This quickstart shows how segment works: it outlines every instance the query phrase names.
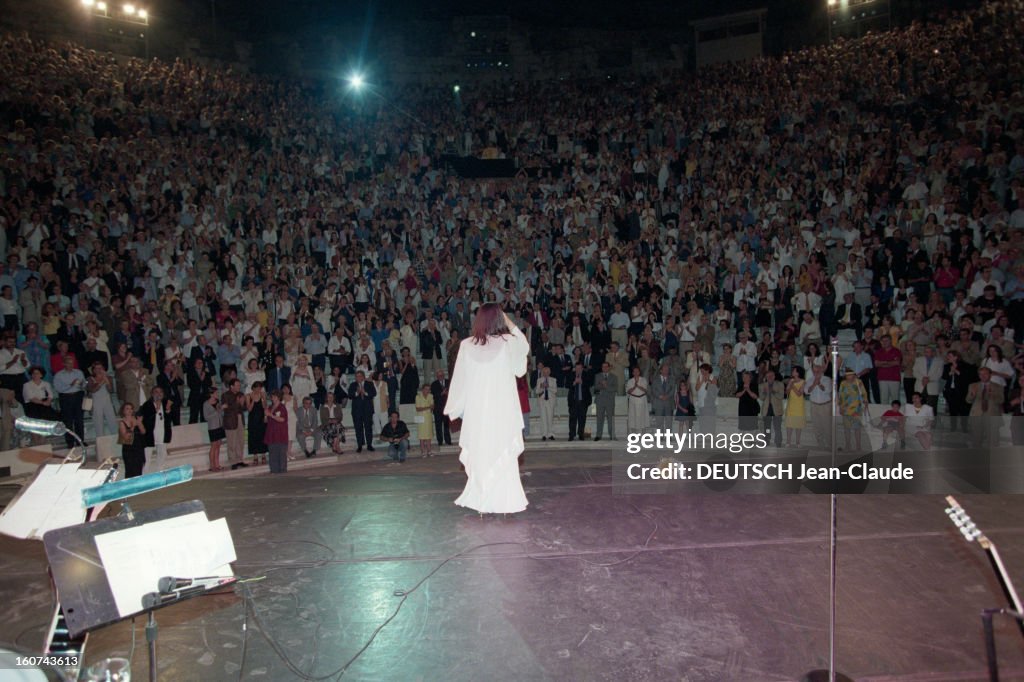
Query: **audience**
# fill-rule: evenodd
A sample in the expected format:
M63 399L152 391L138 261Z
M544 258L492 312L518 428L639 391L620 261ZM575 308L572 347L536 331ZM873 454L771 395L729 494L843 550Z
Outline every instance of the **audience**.
M0 42L0 303L0 382L21 402L29 366L53 381L67 423L80 431L81 366L109 371L92 382L125 403L144 404L155 382L188 389L189 421L211 420L215 388L281 391L289 420L308 398L318 410L329 394L352 401L358 450L380 435L387 413L415 404L425 376L444 382L472 314L484 302L500 302L532 340L530 381L533 397L569 401L572 439L583 438L596 373L615 373L595 394L627 393L630 428L645 428L649 407L666 424L682 380L700 413L708 386L756 402L765 377L808 377L805 386L783 390L798 408L779 407L780 384L764 396L775 429L797 429L808 412L820 444L829 441L821 421L830 357L820 351L837 333L851 354L844 360L871 403L923 403L955 418L980 407L967 379L985 371L1001 401L1020 395L1024 328L1024 49L1018 35L1024 12L1021 0L1000 0L943 20L743 64L718 65L694 75L660 74L628 80L493 84L463 91L461 109L443 89L413 87L366 101L362 112L350 111L317 85L189 64L117 58L70 44L50 44L7 34ZM451 155L512 159L514 178L461 178L446 161ZM275 470L282 470L279 396L265 408ZM230 438L231 465L239 465L238 438ZM541 438L553 437L543 405ZM220 436L219 410L209 428ZM430 436L448 439L443 424Z

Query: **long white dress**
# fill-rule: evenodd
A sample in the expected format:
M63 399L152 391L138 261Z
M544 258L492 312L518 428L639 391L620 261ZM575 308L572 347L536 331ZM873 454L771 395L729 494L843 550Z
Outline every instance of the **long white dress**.
M289 455L297 454L297 443L296 439L297 433L297 407L299 403L294 396L285 404L287 411L288 443L288 447L287 451Z
M647 397L648 383L644 377L632 377L626 382L627 404L628 408L627 421L627 431L631 433L646 430L650 425L650 404ZM637 396L629 394L632 392L637 393Z
M529 343L517 327L510 334L491 338L484 344L477 344L472 337L461 341L444 413L452 418L462 418L463 422L459 437L460 459L465 468L468 478L464 491L454 503L484 513L511 513L523 511L528 504L519 475L518 456L524 449L522 430L524 425L515 378L526 374Z

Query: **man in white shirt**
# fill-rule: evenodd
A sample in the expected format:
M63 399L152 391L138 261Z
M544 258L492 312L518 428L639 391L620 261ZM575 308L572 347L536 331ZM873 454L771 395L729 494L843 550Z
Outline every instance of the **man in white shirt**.
M735 345L734 352L736 356L737 386L742 384L742 374L747 371L754 373L756 379L756 363L757 349L755 344L749 340L749 334L744 331L739 334L739 342Z
M229 308L237 312L244 309L245 302L242 290L238 282L234 272L229 272L227 281L223 285L221 292L221 296L227 301Z
M3 335L3 346L0 350L0 388L11 390L18 401L23 403L22 388L26 380L26 371L30 365L24 351L16 347L16 338L14 332Z
M794 312L798 314L808 311L814 313L820 308L821 298L818 294L812 292L809 285L805 284L800 293L795 294L791 300L791 304Z
M171 405L165 400L163 389L158 386L151 389L150 399L141 405L138 413L142 420L146 432L143 437L146 445L145 450L146 463L144 473L151 473L161 471L165 468L167 453L167 445L171 442L172 432L172 423L170 417L170 411Z
M1002 295L1002 287L999 281L994 277L991 265L985 265L972 284L969 291L969 298L973 300L983 296L986 287L990 285L995 287L996 295Z
M938 397L942 387L942 378L944 363L937 358L934 347L926 345L923 355L916 358L913 368L913 375L915 379L915 391L921 394L923 400L934 411L937 407Z
M819 447L826 450L831 450L832 418L832 380L824 375L824 365L814 365L812 377L807 380L804 391L809 400L811 421Z

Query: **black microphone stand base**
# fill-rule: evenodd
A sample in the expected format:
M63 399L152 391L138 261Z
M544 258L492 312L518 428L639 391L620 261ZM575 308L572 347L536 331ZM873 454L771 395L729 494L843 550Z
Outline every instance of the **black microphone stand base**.
M826 669L817 669L809 672L802 677L800 682L830 682L830 671ZM841 673L836 672L834 675L835 682L854 682L853 679Z

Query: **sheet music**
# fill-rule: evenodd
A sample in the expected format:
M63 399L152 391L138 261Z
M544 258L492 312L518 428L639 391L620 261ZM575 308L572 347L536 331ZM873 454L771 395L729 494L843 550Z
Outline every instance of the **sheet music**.
M234 575L229 564L236 559L233 541L225 518L209 521L204 511L96 536L95 540L120 616L126 617L142 610L142 596L157 591L159 578L167 576L181 578Z
M83 489L100 485L104 482L109 472L105 469L84 469L81 462L50 463L41 466L36 475L0 515L0 532L21 539L40 539L48 531L85 522L86 509L82 507L81 493Z

